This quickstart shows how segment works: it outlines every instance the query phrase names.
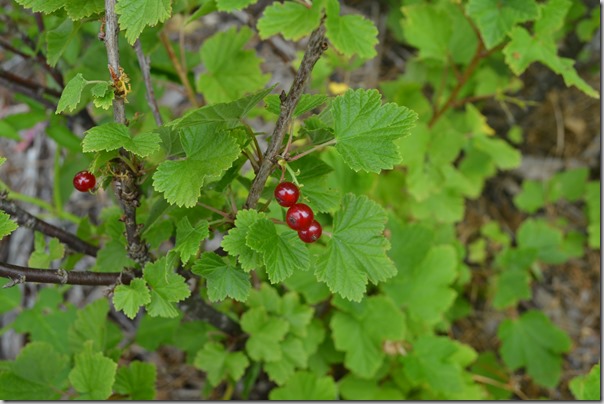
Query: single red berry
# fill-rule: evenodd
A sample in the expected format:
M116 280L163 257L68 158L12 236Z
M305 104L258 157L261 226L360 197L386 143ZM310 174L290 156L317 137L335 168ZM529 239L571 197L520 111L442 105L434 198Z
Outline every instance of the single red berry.
M313 243L321 237L322 233L322 228L319 222L314 219L310 226L306 230L302 230L298 231L299 238L306 243Z
M286 221L289 227L294 230L304 230L308 228L311 224L313 222L314 216L313 212L311 208L305 204L293 204L288 210L286 214Z
M290 182L282 182L275 187L274 195L277 201L281 206L286 207L290 207L296 203L299 197L299 189L294 183Z
M94 175L88 171L80 171L74 176L73 180L73 184L76 190L83 192L87 192L92 189L93 189L96 183L96 179Z

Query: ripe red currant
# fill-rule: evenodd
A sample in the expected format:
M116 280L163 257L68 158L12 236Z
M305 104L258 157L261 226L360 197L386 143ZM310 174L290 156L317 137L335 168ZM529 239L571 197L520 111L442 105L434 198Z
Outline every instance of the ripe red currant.
M298 187L294 183L290 182L282 182L275 187L274 195L277 201L281 206L285 207L289 207L293 205L297 202L300 193Z
M298 231L299 238L306 243L313 243L321 237L322 233L322 228L319 222L314 219L310 226L306 230L302 230Z
M94 175L88 171L80 171L74 176L73 180L73 184L76 190L83 192L87 192L94 188L96 183L96 179Z
M314 216L313 212L311 208L305 204L293 204L288 210L286 214L286 221L289 227L294 230L304 230L308 228L311 224L313 222Z

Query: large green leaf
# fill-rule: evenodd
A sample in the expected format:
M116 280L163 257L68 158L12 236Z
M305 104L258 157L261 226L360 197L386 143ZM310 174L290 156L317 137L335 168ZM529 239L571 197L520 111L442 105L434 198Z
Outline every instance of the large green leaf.
M126 31L125 35L128 42L132 45L140 35L146 26L154 26L166 20L170 17L172 10L172 0L166 0L146 1L132 0L118 0L115 10L119 17L119 24L122 30Z
M152 132L142 133L136 136L132 136L128 128L124 125L116 123L107 123L90 129L85 133L85 137L82 143L82 150L85 152L109 151L123 148L142 157L145 157L160 149L160 137L158 133Z
M337 399L337 388L332 376L326 376L320 377L313 373L306 371L299 371L289 379L284 386L272 389L269 395L271 400L333 400Z
M308 34L319 25L323 0L316 0L312 2L312 6L308 7L296 1L275 2L264 9L263 15L258 19L257 28L261 38L264 39L273 35L280 34L286 39L297 40Z
M204 277L207 282L207 286L208 296L211 301L218 301L229 297L239 301L246 301L251 288L249 275L233 264L229 258L223 258L213 252L205 252L193 265L192 272Z
M171 317L175 317L179 315L179 311L174 307L174 303L178 302L186 298L190 295L190 291L185 279L181 276L175 273L172 263L165 256L153 263L146 263L143 273L143 277L151 289L151 298L150 302L147 306L147 312L152 316Z
M243 376L245 369L249 366L249 361L243 352L229 352L221 343L213 342L207 342L204 346L197 354L194 361L194 366L206 372L208 379L213 386L217 386L222 381L226 379L237 381Z
M94 353L86 351L75 356L75 365L69 374L69 379L76 391L80 394L78 398L84 400L105 400L111 395L116 373L117 364L99 352Z
M373 22L359 15L350 15L340 16L340 6L338 0L327 0L327 19L325 23L326 29L326 35L336 48L346 56L351 56L357 53L361 58L368 59L373 58L377 53L374 46L378 43L377 37L378 31Z

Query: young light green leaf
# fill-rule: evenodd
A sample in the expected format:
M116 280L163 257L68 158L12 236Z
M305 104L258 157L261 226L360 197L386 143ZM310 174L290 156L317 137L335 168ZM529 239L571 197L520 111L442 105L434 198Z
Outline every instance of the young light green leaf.
M274 223L267 219L263 218L257 220L254 224L250 226L246 239L246 244L251 248L262 255L268 276L271 283L277 283L282 281L289 277L294 271L300 270L304 271L309 268L310 261L308 249L298 237L297 233L292 231L286 230L279 234Z
M19 227L18 226L17 223L12 220L11 219L9 215L4 212L0 211L0 239L1 239L10 234L15 230Z
M92 152L116 150L122 147L127 150L141 157L145 157L160 149L160 137L158 133L152 132L142 133L132 137L128 128L124 125L116 123L108 123L94 127L85 132L85 137L82 143L82 148L83 152Z
M75 365L69 374L69 380L77 392L80 394L78 398L85 400L105 400L111 395L117 367L116 363L99 352L94 353L86 351L75 356Z
M547 202L555 202L561 199L564 199L573 202L583 197L589 174L589 171L587 167L582 167L580 168L567 170L557 173L549 180L547 192Z
M350 167L356 171L360 170L379 173L382 169L391 169L402 160L394 140L405 136L414 125L418 115L407 108L391 103L381 105L381 96L377 90L367 90L361 89L347 91L344 95L338 97L333 101L332 106L336 144L336 148Z
M561 249L563 238L562 232L558 229L550 225L542 219L527 219L521 225L517 232L517 243L520 248L531 248L537 250L537 255L538 259L546 263L557 264L567 261L568 257Z
M176 234L176 242L173 250L179 252L181 259L184 264L188 263L191 258L196 256L200 248L200 245L202 241L209 237L209 229L208 222L205 220L200 221L194 228L186 215L177 223Z
M588 374L577 376L570 380L569 387L574 397L578 400L588 400L597 401L601 400L601 387L600 362L596 366L595 364Z
M192 272L205 278L207 282L207 290L210 301L219 301L229 297L242 302L247 300L251 287L249 276L238 267L234 265L228 257L224 259L213 252L205 252L193 265Z
M209 381L213 386L217 386L222 381L226 379L233 381L237 381L242 378L246 368L249 366L249 361L243 352L228 352L221 343L215 342L207 342L204 346L197 354L194 361L194 366L206 372Z
M328 243L327 251L319 257L315 271L318 280L325 282L333 293L337 293L346 299L357 301L362 299L368 280L375 284L390 278L396 274L396 268L386 254L390 246L389 242L382 234L386 220L386 213L380 206L366 197L347 194L344 198L340 210L335 214L332 239Z
M289 329L288 323L283 319L269 315L263 307L257 307L249 310L242 315L240 324L243 330L250 335L246 343L246 350L251 359L258 361L279 361L282 357L282 352L280 344Z
M235 227L231 229L223 239L221 245L224 250L228 252L230 256L236 257L241 265L244 271L248 272L252 270L263 266L263 255L248 247L246 243L246 239L250 226L266 215L255 210L238 210L235 222Z
M547 387L554 387L560 379L562 361L561 354L567 352L571 346L571 340L564 332L557 327L541 311L531 310L524 313L518 318L513 320L507 318L499 325L498 336L502 343L500 353L505 363L512 371L522 367L526 367L527 373L538 383Z
M224 131L215 132L205 127L200 126L184 129L180 138L187 157L180 160L168 160L161 163L153 176L153 187L159 192L163 192L166 199L169 203L179 206L191 207L195 205L200 195L200 189L203 185L207 177L217 176L230 167L239 155L240 149L235 139L225 135Z
M510 306L514 306L521 300L531 299L532 293L530 286L530 276L528 272L523 270L509 270L497 275L495 281L495 293L492 304L496 309L501 310Z
M143 306L151 302L151 295L149 289L147 288L145 280L139 278L131 281L129 285L122 284L115 287L113 297L113 303L117 311L121 309L128 318L133 319L137 314L141 306Z
M359 15L350 15L340 16L340 6L338 0L327 0L327 19L325 23L327 38L332 42L336 49L348 57L357 54L364 59L370 59L376 56L375 46L378 42L377 36L378 31L373 22Z
M171 317L175 317L179 314L178 310L174 307L174 303L182 300L190 296L190 290L184 278L174 272L174 268L165 256L153 263L147 263L143 271L143 276L151 290L151 299L147 307L148 314L152 316Z
M201 74L196 84L198 91L202 92L210 104L231 101L241 97L247 93L261 89L268 82L269 76L262 74L260 67L262 61L253 50L243 50L244 45L250 40L253 34L249 28L244 27L238 32L234 27L226 31L217 33L205 41L200 50L201 58L206 68L207 72Z
M282 343L281 348L283 353L282 358L278 361L266 362L263 369L268 373L269 379L280 385L284 384L295 372L296 368L306 368L307 366L308 354L305 349L301 339L300 339L289 334Z
M539 14L539 9L535 0L511 0L501 3L497 0L470 0L466 6L466 12L476 24L483 38L486 48L490 49L502 42L507 34L509 34L515 25L524 22L537 18Z
M123 366L118 368L115 382L113 388L116 393L124 395L128 395L131 400L155 400L156 390L157 369L153 363L146 363L138 361L132 361L128 367Z
M270 391L269 398L273 400L337 400L337 389L336 384L331 376L326 376L320 377L315 374L308 371L300 371L295 374L281 387L275 388Z
M217 8L220 11L225 11L230 12L236 10L240 10L244 8L257 2L257 0L216 0Z
M257 28L261 38L264 39L277 34L281 34L285 39L293 40L297 40L307 35L319 25L323 1L316 0L312 2L312 6L308 7L296 1L287 1L283 3L276 2L265 8L263 14L258 21Z
M115 97L115 94L113 90L110 86L108 82L102 82L94 85L91 89L91 94L93 97L93 102L96 107L101 108L107 110L112 106L113 101Z
M79 73L71 79L64 88L58 103L56 112L54 113L58 114L64 111L73 112L79 103L80 101L82 92L87 84L87 82L84 78L81 73Z
M541 181L525 180L522 184L522 191L514 196L514 204L523 211L529 213L534 213L539 209L545 205L545 186Z
M172 10L171 0L144 1L134 0L118 0L115 10L119 17L119 24L122 29L126 31L125 35L128 42L132 46L146 26L153 26L168 19L170 17Z
M49 268L52 261L62 258L65 252L65 247L57 238L51 238L46 245L45 237L42 233L36 232L35 237L34 250L30 256L28 263L29 267L42 268Z
M541 16L535 22L534 30L537 36L542 36L552 35L563 27L567 14L573 3L569 0L550 0L546 3L540 4L541 12Z
M521 153L506 142L504 140L492 137L479 135L473 138L474 146L478 150L482 151L490 156L497 167L504 170L516 168L521 164Z
M419 49L419 57L428 59L430 58L446 62L449 51L449 42L451 38L453 27L448 13L442 8L435 7L433 4L424 4L420 3L402 7L404 18L402 22L403 31L406 39L410 44ZM431 27L430 34L426 35L426 27Z
M337 305L344 311L337 311L331 319L330 326L336 348L346 353L344 365L357 375L364 378L373 378L386 357L381 345L386 340L396 341L405 339L405 317L398 307L387 296L371 296L358 303L349 303Z

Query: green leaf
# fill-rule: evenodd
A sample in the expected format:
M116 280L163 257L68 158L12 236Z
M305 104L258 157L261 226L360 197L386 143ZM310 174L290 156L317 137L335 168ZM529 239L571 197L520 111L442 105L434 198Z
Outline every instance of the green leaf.
M301 339L300 339L289 334L281 344L281 348L283 353L281 360L277 361L267 362L264 366L264 370L268 373L269 379L280 385L284 384L295 372L296 368L306 368L307 366L308 354L305 349Z
M574 397L579 400L590 400L597 401L601 400L601 387L600 382L601 378L600 373L600 365L599 362L596 366L595 364L588 374L575 377L570 380L569 387Z
M79 73L71 79L64 88L58 103L56 112L54 113L58 114L64 111L73 112L79 103L80 101L82 92L87 84L87 82L84 78L81 73Z
M113 89L108 82L102 82L94 85L91 89L91 94L93 97L93 102L96 107L101 108L106 110L112 107L115 96Z
M132 361L128 367L123 366L118 368L115 382L113 388L117 394L128 395L131 400L154 400L156 393L155 387L157 376L157 371L154 363L146 363L138 361Z
M321 16L322 5L323 1L314 0L309 8L304 5L294 1L287 1L283 3L274 3L265 8L264 11L257 24L257 28L261 38L264 39L277 34L281 34L285 39L293 40L297 40L305 36L315 29L319 24Z
M109 302L105 299L99 299L89 304L82 309L77 311L76 319L71 326L68 333L68 340L70 348L74 352L79 352L88 340L92 343L92 349L96 351L102 351L106 349L107 329L107 315L109 312Z
M537 36L541 36L552 35L563 27L565 20L565 18L572 4L571 0L550 0L544 4L540 4L541 12L541 16L535 22L534 30Z
M539 16L539 8L534 0L509 0L502 2L499 0L470 0L466 6L466 12L475 22L481 34L487 49L490 49L502 42L504 39L517 24L535 19Z
M83 152L92 152L116 150L122 147L127 150L139 156L145 157L160 149L160 137L158 133L152 132L142 133L136 136L131 136L129 129L124 125L116 123L109 123L94 127L85 132L85 136L82 142L82 148Z
M516 149L503 140L498 138L483 136L476 136L474 139L474 145L478 150L482 151L490 156L498 168L505 170L519 167L521 162L521 153Z
M216 0L217 8L220 11L225 11L229 12L242 9L248 6L257 2L257 0Z
M9 364L9 371L0 372L0 396L6 399L15 400L57 400L61 398L61 390L66 388L69 366L69 361L67 356L59 354L52 345L44 342L31 342L24 347L18 355L15 361Z
M171 343L180 324L180 317L171 318L153 317L144 314L141 319L136 333L135 342L148 351L156 351L158 347L164 344Z
M562 232L558 229L551 226L542 219L527 219L521 225L517 232L517 243L520 248L532 248L538 251L537 254L538 259L546 263L557 264L565 262L568 258L561 248L563 237Z
M178 316L179 312L174 306L174 302L178 302L190 296L190 290L184 278L174 272L173 267L165 256L155 262L146 264L143 271L143 276L151 290L151 298L150 302L147 306L147 311L150 316L173 317Z
M326 37L332 42L336 49L348 57L357 54L364 59L370 59L376 56L375 46L378 42L377 36L378 31L373 22L359 15L351 15L339 16L340 6L338 0L327 0L327 19L325 23L326 31Z
M258 361L279 361L282 357L282 351L279 343L284 339L285 335L289 329L288 323L283 319L269 315L264 308L258 307L249 310L242 315L240 324L243 330L250 335L246 343L246 350L251 359Z
M94 353L90 352L83 352L75 356L75 365L69 374L69 379L76 391L80 394L78 398L82 400L105 400L111 395L116 373L117 364L99 352Z
M73 20L79 20L90 16L94 14L98 14L104 11L104 0L67 0L65 3L65 9L69 17Z
M308 249L299 238L297 233L288 229L279 234L274 223L267 219L263 218L258 220L250 226L246 239L247 245L254 250L262 255L268 276L271 283L277 283L282 281L289 277L293 272L300 270L304 271L309 269L310 261Z
M71 19L65 19L60 25L53 29L48 31L46 35L47 54L46 55L48 64L52 67L56 66L58 61L71 42L79 31L80 26L79 22L74 24Z
M229 297L242 302L247 300L251 287L249 275L233 264L229 258L224 259L213 252L205 252L193 265L192 272L205 278L207 282L207 290L209 299L213 302L222 300Z
M530 286L530 277L529 273L523 270L512 270L510 271L505 271L497 276L495 282L495 293L492 304L496 309L501 310L516 305L521 300L531 299L532 293Z
M335 313L331 319L330 326L336 348L346 353L344 365L358 376L365 378L373 378L386 357L381 345L387 340L396 341L405 339L405 316L387 296L371 296L358 303L342 303L337 306L342 310Z
M471 371L476 374L483 376L500 383L498 386L490 385L485 385L485 388L490 395L487 399L502 400L509 400L512 396L512 392L502 387L510 380L510 376L496 355L493 351L485 351L480 353L477 359L471 367Z
M231 229L223 239L221 245L224 250L228 252L230 256L236 257L244 270L248 272L252 270L263 266L263 254L259 253L247 246L246 240L250 227L260 219L264 218L265 215L255 210L238 210L235 222L235 227Z
M213 342L207 342L204 346L197 354L194 361L194 366L206 372L208 379L213 386L218 386L219 383L227 378L235 382L242 378L246 368L249 366L249 361L243 352L228 352L221 343Z
M28 261L28 265L31 267L40 268L49 268L52 261L62 258L65 252L65 247L57 238L51 238L46 246L45 237L42 233L36 232L35 235L35 248Z
M196 256L200 248L200 245L202 241L209 237L209 226L207 221L205 220L200 221L194 228L186 215L177 223L176 234L176 242L173 250L179 252L182 261L185 265L191 258Z
M539 209L543 207L545 203L545 187L541 181L525 180L522 184L522 188L521 192L514 196L514 204L523 211L529 213L534 213Z
M322 94L302 94L298 103L295 108L293 116L296 117L301 115L304 113L321 106L327 101L328 97ZM279 115L281 111L281 104L280 97L274 93L265 97L266 109L275 115ZM275 3L277 6L279 3Z
M307 371L300 371L295 374L281 387L275 388L270 391L269 398L273 400L337 400L337 387L332 377L328 376L319 377L318 375Z
M16 0L17 3L26 8L31 8L33 12L39 12L47 14L51 13L61 8L65 5L65 0Z
M18 226L17 223L12 220L11 219L9 215L4 212L0 211L0 239L1 239L10 234L15 230L19 227Z
M555 202L561 199L573 202L577 201L584 195L589 173L587 167L583 167L581 168L573 169L557 173L549 180L547 192L547 202Z
M356 171L379 172L384 169L391 169L402 160L394 140L407 135L417 119L417 114L407 108L391 103L381 105L381 96L377 90L359 90L348 90L344 95L336 97L332 104L336 144L336 148L350 167Z
M200 194L200 188L204 185L206 178L220 175L229 168L239 155L240 149L235 139L227 135L222 131L216 133L201 126L185 129L180 137L187 157L180 160L168 160L161 163L153 176L153 187L159 192L163 192L167 201L178 206L192 207L196 204Z
M416 4L402 7L404 18L402 22L403 32L408 43L419 49L419 57L427 59L431 58L446 62L449 52L449 43L453 28L448 14L443 8L438 8L431 4ZM430 32L428 35L425 28L430 26Z
M119 17L119 24L122 30L126 31L126 38L129 44L133 45L142 32L145 26L154 26L166 20L170 17L172 10L171 0L146 1L132 0L118 0L115 10Z
M336 293L349 300L358 301L362 299L368 280L375 284L390 278L396 274L396 269L386 253L390 246L388 240L382 235L386 220L386 213L380 206L366 197L348 194L344 197L340 210L335 214L332 239L327 242L327 251L319 256L315 271L318 280L326 283L332 292Z
M252 38L253 32L245 26L238 32L235 27L226 31L217 33L205 41L200 50L200 54L207 71L201 74L196 82L197 90L203 93L208 102L212 104L222 102L231 101L241 97L247 93L261 89L268 82L269 76L262 74L260 67L262 61L253 50L243 50L244 45Z
M600 249L600 240L601 234L600 219L601 215L600 210L601 205L600 200L600 181L588 182L586 193L586 211L589 222L588 225L588 243L591 248Z
M98 272L111 272L120 271L124 268L134 266L135 262L128 257L125 246L120 240L112 240L103 246L98 252L96 265Z
M532 310L523 313L518 319L506 319L499 325L498 336L502 343L500 353L505 363L512 371L522 367L526 367L527 373L538 383L544 386L552 388L558 383L561 375L562 353L568 352L571 346L571 340L564 332L557 327L540 311Z
M131 319L135 318L141 306L151 303L151 295L149 289L147 288L145 280L139 278L131 281L129 285L125 285L121 284L115 287L113 297L113 303L116 309L123 311L126 316Z
M21 290L17 287L11 287L9 288L3 287L11 281L6 278L0 278L0 313L5 313L21 305L22 298L22 294Z
M398 401L404 400L405 398L400 390L393 387L389 387L379 384L374 380L369 380L360 378L351 373L350 373L338 381L339 392L342 399L349 400L375 401L379 400Z

